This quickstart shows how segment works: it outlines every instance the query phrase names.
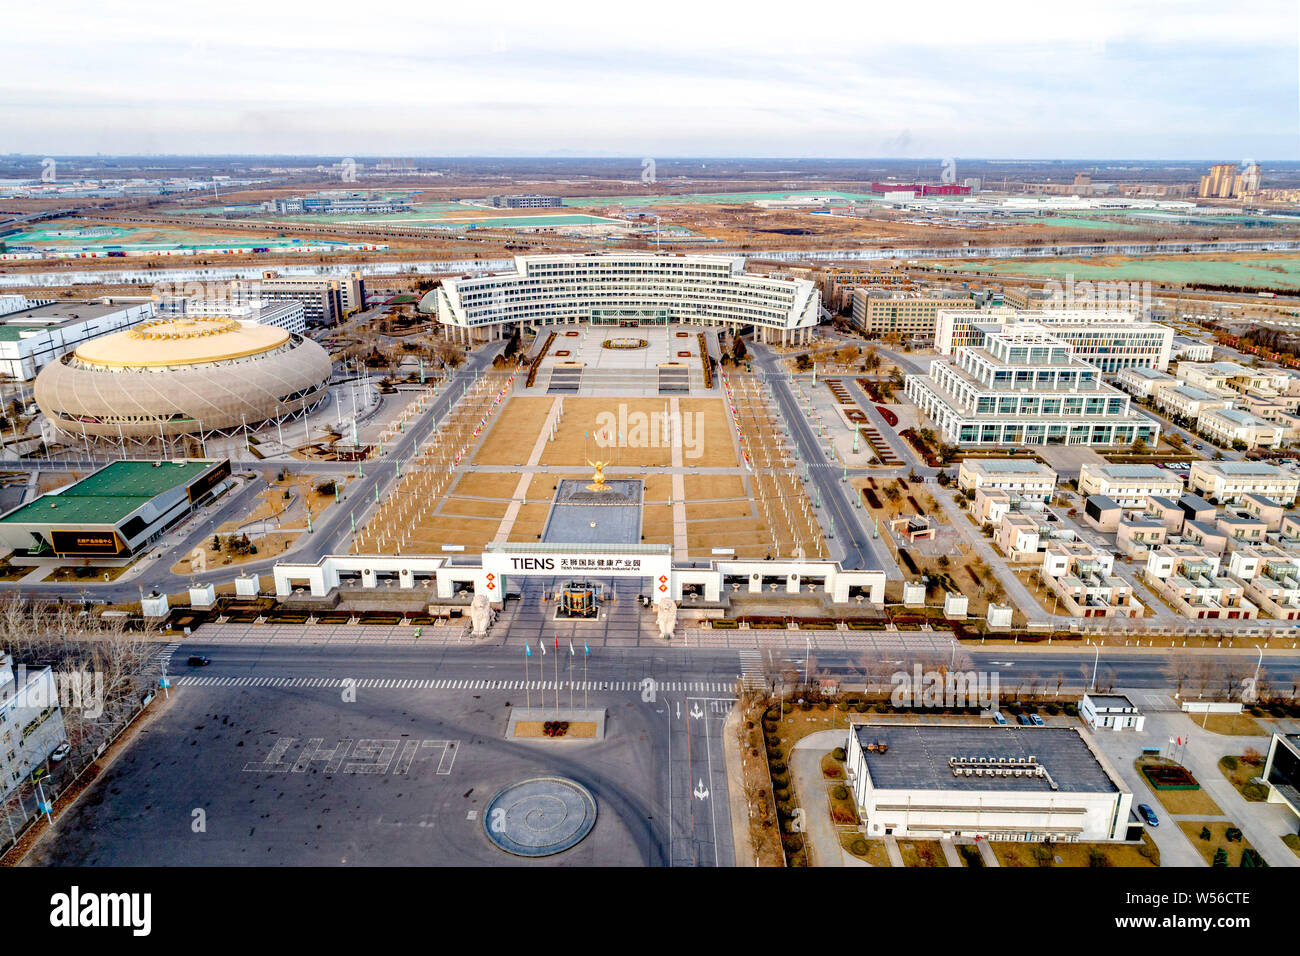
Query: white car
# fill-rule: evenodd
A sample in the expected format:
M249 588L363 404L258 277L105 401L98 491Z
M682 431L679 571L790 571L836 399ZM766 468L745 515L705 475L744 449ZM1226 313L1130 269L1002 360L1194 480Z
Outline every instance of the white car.
M70 752L70 743L64 741L50 754L49 759L51 763L57 763L67 757Z

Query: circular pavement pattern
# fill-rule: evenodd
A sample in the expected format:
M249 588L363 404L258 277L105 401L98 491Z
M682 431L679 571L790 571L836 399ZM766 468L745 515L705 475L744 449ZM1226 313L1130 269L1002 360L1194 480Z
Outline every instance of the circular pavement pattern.
M560 853L574 846L587 836L594 825L597 813L595 801L588 790L572 780L555 777L537 777L506 786L491 799L484 813L484 826L488 838L502 850L519 856L538 857Z

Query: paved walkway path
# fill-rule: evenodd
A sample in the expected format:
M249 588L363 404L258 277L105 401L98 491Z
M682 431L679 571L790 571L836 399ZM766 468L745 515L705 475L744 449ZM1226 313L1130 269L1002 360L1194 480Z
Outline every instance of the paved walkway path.
M981 839L976 843L986 867L993 868L1001 867L992 848L988 841Z
M1055 620L1059 622L1067 622L1074 619L1060 614L1055 618L1042 608L1027 587L993 550L991 544L971 526L965 514L955 501L949 489L936 489L934 497L947 516L949 521L974 548L975 552L994 572L998 580L1002 583L1009 598L1025 615L1028 621L1038 621Z
M675 434L670 437L672 470L671 478L672 513L674 540L674 559L683 562L689 559L688 552L687 522L684 479L684 460L681 434ZM679 399L675 397L670 400L669 420L676 431L682 429L682 419Z
M905 863L899 849L896 837L891 834L884 837L884 842L887 853L889 857L891 866L900 868L905 867Z
M845 730L816 731L796 743L790 754L790 769L798 803L803 811L804 831L810 866L843 866L849 855L840 844L838 828L830 821L826 782L821 772L820 761L822 755L845 742Z
M940 845L946 861L950 868L961 868L962 864L960 856L956 850L953 841L951 837L942 837L940 840Z
M532 479L532 473L525 471L521 473L512 498L501 521L493 541L499 543L507 542L512 529L526 496L527 489ZM560 417L562 406L562 398L556 398L539 433L527 462L529 468L538 465L549 441L554 424Z

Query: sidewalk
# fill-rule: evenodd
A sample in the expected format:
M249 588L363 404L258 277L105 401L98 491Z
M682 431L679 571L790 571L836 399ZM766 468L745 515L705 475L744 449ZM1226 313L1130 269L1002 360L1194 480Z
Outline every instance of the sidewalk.
M821 773L820 758L825 753L845 743L845 730L830 730L812 733L796 743L790 755L790 770L798 804L803 810L804 836L808 850L809 864L815 866L844 866L849 855L840 844L838 830L830 819L826 790L828 786Z

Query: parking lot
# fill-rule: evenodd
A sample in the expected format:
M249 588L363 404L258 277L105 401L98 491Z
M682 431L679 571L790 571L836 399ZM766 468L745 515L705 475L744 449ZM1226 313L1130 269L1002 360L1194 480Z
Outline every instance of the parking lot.
M700 790L719 790L719 806L725 807L725 772L701 766L699 743L675 753L671 698L647 703L634 694L591 695L590 705L608 708L607 736L601 742L506 741L507 703L523 705L522 693L361 687L350 702L336 686L250 687L223 685L175 689L168 711L143 732L32 852L29 865L513 865L525 862L492 846L483 832L482 809L502 786L543 773L573 778L591 791L598 805L597 825L582 843L558 856L528 862L534 865L655 865L730 862L729 826L724 815L717 823L727 842L702 852L691 843L705 816L692 805L687 775L701 777ZM696 754L688 775L673 768Z

